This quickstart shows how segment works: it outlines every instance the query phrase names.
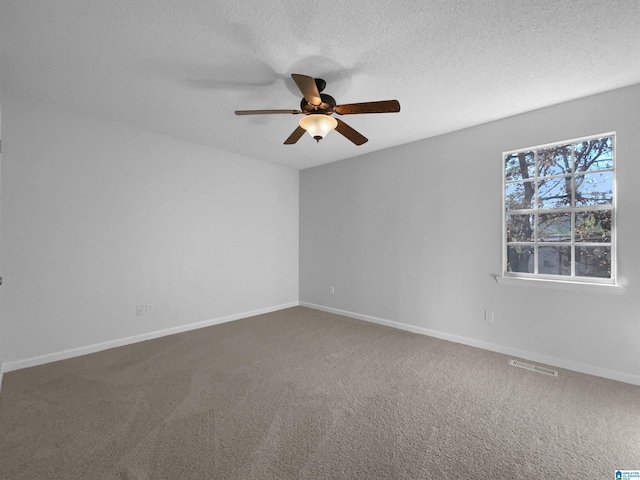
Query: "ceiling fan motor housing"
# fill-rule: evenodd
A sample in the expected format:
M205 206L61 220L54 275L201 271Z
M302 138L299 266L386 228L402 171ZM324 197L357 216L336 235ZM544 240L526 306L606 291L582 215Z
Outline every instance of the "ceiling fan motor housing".
M303 113L308 114L329 114L333 112L333 109L336 105L336 100L330 95L321 93L320 95L322 102L320 105L313 105L307 102L306 98L302 98L301 102L300 107Z

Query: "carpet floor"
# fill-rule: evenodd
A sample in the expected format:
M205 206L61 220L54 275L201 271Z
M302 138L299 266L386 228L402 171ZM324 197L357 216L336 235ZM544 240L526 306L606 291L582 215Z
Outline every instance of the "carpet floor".
M615 479L615 469L640 469L640 387L564 370L556 378L510 366L504 355L310 309L298 307L5 374L0 401L0 479L400 479Z

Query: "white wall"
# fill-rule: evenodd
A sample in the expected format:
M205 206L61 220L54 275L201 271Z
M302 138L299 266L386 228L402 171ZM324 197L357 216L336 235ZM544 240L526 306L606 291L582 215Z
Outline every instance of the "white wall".
M90 346L198 323L296 304L298 297L298 171L201 146L119 124L5 97L3 101L1 202L2 206L2 307L0 329L2 360L6 370L57 358L58 353ZM155 312L148 316L135 316L136 304L154 304Z
M409 328L476 345L634 383L640 383L640 269L638 212L640 208L638 137L640 130L640 86L634 86L352 159L300 172L300 302L375 320L400 322ZM617 155L619 275L629 284L623 296L498 285L492 276L501 272L501 153L508 150L617 130ZM484 310L495 311L495 324L483 322ZM328 293L331 285L335 286L335 295Z

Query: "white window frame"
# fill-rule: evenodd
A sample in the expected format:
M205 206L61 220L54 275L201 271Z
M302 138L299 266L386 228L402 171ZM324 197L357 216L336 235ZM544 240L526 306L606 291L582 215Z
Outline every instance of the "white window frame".
M602 287L609 291L618 290L617 265L616 230L617 193L616 178L617 162L616 153L616 131L604 133L512 150L503 152L501 157L502 193L502 276L495 279L502 284L513 284L517 283L538 286L571 286ZM538 167L538 150L565 145L571 145L584 141L597 139L607 137L612 137L612 168L597 171L612 171L612 204L582 206L576 207L574 203L575 188L572 189L572 202L570 207L539 209L537 191L534 197L536 204L532 208L507 211L506 204L506 187L508 182L505 173L505 159L509 156L517 153L534 151L534 176L531 181L537 189ZM566 212L571 214L571 242L562 242L561 246L567 246L571 248L571 275L559 275L538 273L538 246L545 243L539 241L537 231L537 220L534 226L534 237L532 242L522 242L534 246L534 273L508 271L507 215L512 214L537 214L550 212L557 213ZM593 246L602 244L580 242L575 240L575 215L578 211L611 210L611 241L604 244L611 247L611 278L580 276L575 275L575 246ZM571 183L575 184L576 170L572 164ZM559 242L553 245L560 246Z

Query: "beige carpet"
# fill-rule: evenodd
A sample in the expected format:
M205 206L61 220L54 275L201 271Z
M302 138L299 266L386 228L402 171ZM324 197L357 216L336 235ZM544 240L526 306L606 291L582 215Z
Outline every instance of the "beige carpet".
M317 311L299 307L6 374L0 400L0 479L293 479L613 479L615 469L640 469L640 387L561 370L558 379L507 365L506 356Z

